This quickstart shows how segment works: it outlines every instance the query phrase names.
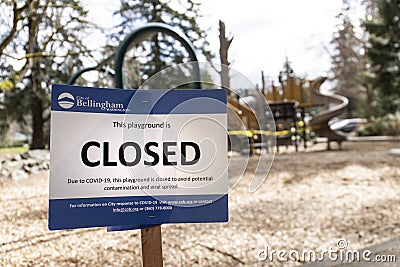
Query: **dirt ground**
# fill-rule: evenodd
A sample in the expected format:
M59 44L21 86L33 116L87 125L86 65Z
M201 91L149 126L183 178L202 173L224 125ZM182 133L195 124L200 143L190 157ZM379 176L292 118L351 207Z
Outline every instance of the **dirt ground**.
M178 224L162 226L163 236L163 250L165 266L286 266L299 265L305 262L260 261L257 256L268 245L268 249L281 250L301 250L306 249L319 251L336 246L339 239L345 239L350 249L358 249L400 236L400 157L389 156L389 148L400 147L400 143L378 142L345 142L342 150L325 151L325 144L315 145L305 151L295 152L283 149L276 155L269 175L259 190L252 194L248 193L248 187L256 162L256 158L251 159L248 169L239 184L230 192L229 201L230 218L228 223L202 224ZM18 181L0 180L0 266L141 266L140 232L138 230L106 233L105 228L84 229L63 231L49 231L47 227L48 187L48 172ZM232 163L241 161L240 156L233 156Z

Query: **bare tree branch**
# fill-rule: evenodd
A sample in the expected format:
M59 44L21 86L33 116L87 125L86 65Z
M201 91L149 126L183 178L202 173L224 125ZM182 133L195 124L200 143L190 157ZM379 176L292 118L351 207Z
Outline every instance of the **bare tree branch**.
M27 1L25 5L19 8L18 9L18 4L16 0L14 0L13 3L13 18L12 27L10 31L0 43L0 56L2 56L4 52L4 51L8 45L13 39L17 31L19 21L23 20L23 18L20 14L30 5L31 1Z
M226 35L225 23L220 20L219 21L219 30L220 50L219 48L221 66L221 70L219 73L221 77L221 83L224 88L230 88L230 86L229 67L230 63L228 59L228 51L231 44L233 40L233 35L227 36Z

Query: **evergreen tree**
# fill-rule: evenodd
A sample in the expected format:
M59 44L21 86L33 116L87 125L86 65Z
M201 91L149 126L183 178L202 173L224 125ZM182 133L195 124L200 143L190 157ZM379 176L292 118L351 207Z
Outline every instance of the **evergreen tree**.
M400 110L400 26L400 0L377 0L378 16L374 19L368 20L364 22L365 27L369 35L369 48L367 54L371 63L371 79L372 85L377 92L378 96L378 105L381 115L388 113L393 113Z
M334 48L334 52L332 56L332 66L331 71L334 75L335 89L337 93L349 98L349 103L348 116L361 116L368 115L365 109L365 104L366 100L369 100L368 93L368 89L365 85L364 78L364 74L366 67L364 48L365 43L362 38L362 36L357 36L356 32L356 28L353 23L351 17L351 7L346 0L343 3L343 8L337 17L340 21L336 31L331 42Z
M13 15L11 18L6 16L4 12L0 13L0 59L2 63L0 70L0 89L5 93L3 107L8 115L8 122L12 119L24 124L31 123L32 140L31 149L44 148L46 135L44 125L48 119L50 100L49 96L51 83L66 82L71 74L82 65L81 56L90 55L82 41L87 29L92 26L85 19L87 13L78 0L20 0L2 2L1 7ZM21 67L10 68L11 62L21 62Z
M196 3L192 0L175 1L161 0L154 0L150 1L142 0L122 0L120 9L115 14L121 16L122 22L114 29L114 33L111 36L111 45L115 47L121 42L126 35L138 27L147 23L155 22L167 24L179 30L188 37L196 49L202 53L206 58L210 59L212 55L208 48L208 44L205 31L198 26L196 19L201 16L198 3ZM131 76L131 82L125 86L134 88L139 86L145 80L173 63L178 64L188 61L188 55L186 51L174 38L160 34L155 34L130 51L125 62L130 62L124 65L124 70L130 73L124 77Z

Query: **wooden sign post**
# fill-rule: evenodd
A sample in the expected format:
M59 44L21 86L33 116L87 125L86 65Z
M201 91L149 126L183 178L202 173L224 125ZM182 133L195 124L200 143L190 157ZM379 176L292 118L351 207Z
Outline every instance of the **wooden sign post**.
M141 233L142 255L142 261L143 267L159 267L163 266L162 243L161 229L161 225L141 229Z

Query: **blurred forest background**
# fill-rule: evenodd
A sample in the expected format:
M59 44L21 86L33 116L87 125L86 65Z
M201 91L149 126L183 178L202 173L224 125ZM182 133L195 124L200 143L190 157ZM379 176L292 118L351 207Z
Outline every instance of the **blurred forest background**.
M49 143L50 85L54 83L66 83L74 72L112 57L114 51L121 41L134 29L149 22L158 22L165 23L176 28L185 34L193 43L197 52L210 62L218 59L218 51L210 51L207 39L207 29L202 29L197 23L197 19L203 15L201 5L193 0L172 1L164 0L145 1L141 0L121 0L119 7L114 13L117 22L111 29L103 29L89 20L87 8L81 0L3 0L0 4L0 147L28 144L33 149L47 148ZM400 0L343 0L342 7L337 16L339 22L331 40L331 74L336 92L350 99L349 116L354 116L368 118L370 122L363 132L368 135L400 135ZM172 39L157 33L134 49L130 54L124 71L129 72L129 88L135 88L154 74L171 64L184 62L187 58L186 51ZM94 32L106 36L106 40L99 50L91 50L85 37ZM98 78L90 85L112 87L112 83L105 73L98 73ZM356 21L353 16L355 8L362 16L362 21ZM76 84L87 84L80 80Z

